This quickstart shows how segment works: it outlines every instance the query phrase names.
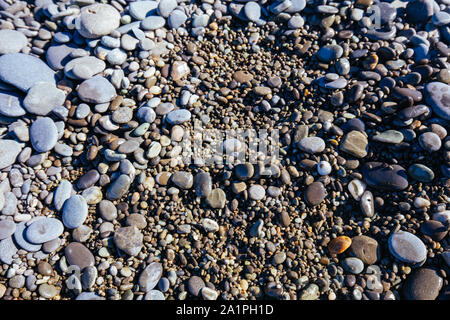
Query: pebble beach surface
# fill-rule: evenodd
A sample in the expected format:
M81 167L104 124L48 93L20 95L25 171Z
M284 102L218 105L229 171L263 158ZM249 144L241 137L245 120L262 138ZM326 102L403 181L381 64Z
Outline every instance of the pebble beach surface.
M450 263L450 63L450 0L356 0L338 1L316 0L156 0L60 0L0 0L0 299L11 300L269 300L448 300ZM278 134L279 139L269 144L278 150L278 157L267 166L267 154L230 162L186 161L185 137L191 135L196 124L221 132L253 129ZM218 146L234 160L244 147L238 138L226 138ZM204 145L214 144L218 135L202 139Z

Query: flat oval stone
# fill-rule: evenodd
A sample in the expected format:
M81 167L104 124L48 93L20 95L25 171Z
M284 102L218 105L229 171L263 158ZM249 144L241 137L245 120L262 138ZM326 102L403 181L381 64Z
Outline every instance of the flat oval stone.
M16 224L14 221L10 220L4 220L0 221L0 240L2 240L12 236L14 233L16 229Z
M63 206L65 201L71 196L73 189L72 184L67 180L61 180L58 186L55 191L53 200L55 208L59 211L61 210Z
M178 171L171 175L171 181L177 186L182 189L188 189L192 188L193 184L193 177L191 173L183 171Z
M78 94L81 99L86 102L98 104L110 102L112 100L116 97L116 91L114 87L108 80L101 76L97 75L87 80L83 81L80 85L78 89Z
M434 113L439 117L446 120L450 120L450 86L446 84L439 82L432 82L425 85L425 101L430 104L432 108Z
M161 0L158 5L157 11L159 15L165 18L167 18L172 11L178 6L178 4L176 0Z
M13 140L1 139L0 140L0 170L10 166L10 165L14 164L17 158L17 157L22 150L22 149L19 143Z
M387 130L374 136L373 139L375 141L385 143L398 144L402 142L404 138L403 134L401 132L394 130Z
M265 194L265 189L260 185L259 185L255 184L257 185L253 185L249 188L248 192L250 199L257 201L264 199L266 192Z
M21 51L27 44L27 39L25 35L21 32L14 30L6 29L2 29L4 30L0 30L0 55L11 53L17 53Z
M166 21L163 17L157 16L149 16L142 21L140 27L144 30L155 30L161 28L165 25Z
M82 176L80 178L77 183L78 188L82 190L86 189L94 185L100 179L100 175L97 170L93 169L87 172Z
M416 236L411 233L404 231L399 231L392 234L389 239L389 250L392 255L399 260L407 263L414 264L421 263L426 259L427 255L427 250L423 242Z
M251 2L247 2L244 7L244 12L247 18L251 21L255 22L259 20L261 16L261 9L258 3L257 3L253 1L249 1Z
M26 234L26 239L30 242L34 244L41 244L52 240L58 237L62 234L64 230L64 226L58 219L52 218L43 218L34 222L27 227Z
M183 109L180 109L172 111L166 115L166 120L170 125L176 125L181 124L190 120L191 118L191 114L189 110Z
M433 171L429 168L426 166L422 164L412 164L408 169L408 175L415 179L422 182L428 183L432 182L435 176Z
M163 272L163 268L161 263L155 262L153 262L150 264L144 269L139 278L139 285L142 291L147 292L155 288L159 281L161 277Z
M212 190L210 194L207 196L206 201L211 208L217 209L221 209L225 207L226 200L226 196L225 192L221 189L217 188Z
M12 263L13 259L12 257L16 254L18 250L11 237L6 238L0 241L0 260L1 262L9 265Z
M165 300L164 294L161 291L157 290L149 290L144 297L144 300L156 300L158 301Z
M46 51L46 60L50 68L54 70L62 70L68 62L72 60L71 55L78 47L75 44L69 43L65 44L57 45L50 45Z
M362 272L364 268L364 263L359 259L355 257L348 257L343 260L342 265L345 270L354 274L358 274Z
M158 6L158 2L156 1L137 1L135 2L131 2L128 7L130 15L134 18L138 20L142 20L146 18L147 16L154 15Z
M0 80L10 84L23 91L27 91L38 82L46 82L55 84L55 75L53 70L46 65L43 61L36 57L20 53L11 53L0 56Z
M318 52L317 55L318 59L326 63L328 63L332 61L340 58L343 54L343 49L341 46L337 45L325 45L327 46L323 46Z
M405 169L398 165L389 165L378 162L369 162L364 165L362 169L362 173L366 183L370 186L376 189L385 190L398 191L406 189L408 186L408 181Z
M212 190L212 180L210 174L205 172L201 172L197 174L196 174L194 178L194 183L196 195L203 198L208 197Z
M51 112L55 108L63 105L65 98L65 92L59 89L53 83L39 82L30 88L23 102L23 106L28 112L39 115L46 115Z
M203 279L197 276L191 276L188 281L187 286L190 293L194 296L199 296L201 291L205 286Z
M433 220L429 220L422 223L421 228L422 233L430 237L435 241L439 241L443 240L446 236L448 232L447 228L444 224L439 221Z
M23 100L22 96L14 92L0 90L0 115L3 115L7 117L19 117L25 115L26 111L23 107Z
M82 270L87 267L94 265L95 261L94 256L88 248L82 244L77 242L73 242L66 246L64 251L67 262L69 266L78 266Z
M142 248L143 244L143 236L137 227L133 226L125 227L120 228L115 232L114 237L114 242L118 249L131 256L135 256L138 255Z
M301 150L311 154L323 152L325 148L325 143L323 139L319 137L305 137L299 141L297 145Z
M330 253L330 254L335 255L340 254L344 252L350 247L352 243L352 239L346 236L340 236L331 240L329 244L328 245L328 249Z
M62 219L65 227L70 229L74 229L79 227L83 224L87 217L88 211L88 206L85 199L79 195L73 195L65 201L62 210Z
M64 67L64 73L67 77L71 79L75 79L84 80L89 79L101 72L106 68L106 64L104 61L93 56L88 56L84 57L81 57L73 59L66 63Z
M435 300L438 296L441 289L443 285L443 279L441 278L436 270L427 267L418 269L411 274L406 280L403 286L403 293L404 297L408 300Z
M93 292L82 292L77 296L75 300L106 300L104 297L100 296Z
M58 130L55 124L52 119L47 117L42 117L44 118L39 118L34 121L30 128L30 140L33 147L37 152L43 153L48 151L52 149L56 144L58 137Z
M79 19L76 24L77 30L83 37L91 39L100 37L109 34L120 26L120 13L112 6L108 4L95 3L82 8Z
M307 187L305 191L305 199L308 204L312 206L315 206L321 203L325 198L327 194L326 190L324 186L321 182L314 182L307 186Z
M439 150L441 148L442 144L440 137L437 134L433 132L426 132L420 135L418 140L421 147L428 152L435 152Z
M359 158L364 158L367 154L368 150L368 141L365 135L358 131L354 130L347 133L344 137L340 145L340 150L353 156Z
M21 222L16 225L16 229L14 235L14 239L17 244L18 245L23 249L29 252L36 252L40 250L42 246L41 244L34 244L28 241L26 237L27 228L26 223L27 222Z
M106 196L109 200L117 200L121 198L128 190L131 184L131 180L129 176L124 174L122 174L111 184L107 191Z
M349 250L351 255L356 257L366 264L370 265L374 264L381 258L380 253L380 248L378 242L374 239L370 237L364 235L360 235L352 238L351 245Z

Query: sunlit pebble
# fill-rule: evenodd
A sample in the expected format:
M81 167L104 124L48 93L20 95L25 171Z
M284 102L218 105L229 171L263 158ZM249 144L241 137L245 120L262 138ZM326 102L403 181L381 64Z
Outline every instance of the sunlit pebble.
M321 175L327 175L331 173L331 165L326 161L320 161L318 165L317 166L317 172Z

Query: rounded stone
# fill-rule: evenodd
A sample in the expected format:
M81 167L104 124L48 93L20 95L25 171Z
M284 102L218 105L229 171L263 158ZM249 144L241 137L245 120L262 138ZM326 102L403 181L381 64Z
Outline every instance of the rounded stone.
M40 296L47 299L51 299L55 297L59 292L59 291L55 286L45 283L40 285L38 291Z
M16 229L14 235L14 239L18 246L19 246L23 249L29 252L35 252L40 250L42 246L41 244L35 244L28 241L26 235L27 229L26 222L21 222L17 224Z
M116 91L112 84L102 76L98 75L82 82L78 88L77 92L79 96L83 101L97 104L106 103L112 100L116 97Z
M0 55L4 54L13 53L17 53L21 51L27 44L27 39L25 35L21 32L14 30L4 29L0 31Z
M342 265L345 270L354 274L358 274L362 272L364 268L364 263L359 259L355 257L348 257L343 260Z
M0 240L2 240L12 236L15 233L16 229L16 224L14 221L10 220L4 220L0 221Z
M163 17L157 16L149 16L142 21L140 27L144 30L155 30L161 28L165 25L166 21Z
M147 266L142 272L139 278L139 285L141 290L145 292L147 292L151 290L156 287L156 286L160 280L163 273L163 268L161 263L155 262L153 262Z
M114 242L117 248L130 256L134 256L138 255L142 248L143 244L143 236L139 229L134 226L127 227L122 227L116 230L114 234Z
M87 267L93 266L95 262L95 258L91 252L87 247L80 243L76 242L72 242L66 247L64 252L69 266L78 266L82 270Z
M237 178L241 180L247 180L251 178L254 174L254 166L250 163L245 163L243 164L239 164L234 167L234 172Z
M446 236L448 232L447 228L442 222L434 220L429 220L422 223L421 228L422 233L426 235L431 237L434 241L439 241L443 240Z
M112 6L107 4L96 3L91 5L83 7L81 10L80 16L76 22L77 31L84 37L89 39L98 38L104 35L108 35L114 30L119 27L121 17L119 12Z
M158 5L157 11L159 15L165 18L167 18L170 14L178 5L177 0L161 0Z
M131 184L131 180L129 176L124 174L122 174L111 184L107 190L106 197L110 200L117 200L119 199L127 193L129 188Z
M250 199L257 201L264 199L265 195L265 189L260 185L253 185L249 188L248 193Z
M0 170L10 166L16 162L17 157L22 150L22 149L19 143L13 140L1 139L0 140Z
M52 218L44 218L37 220L27 227L25 235L26 235L26 239L30 242L34 244L41 244L52 240L59 237L64 231L64 227L62 223L58 219Z
M7 117L19 117L25 115L26 111L23 107L23 101L22 96L14 92L0 90L0 115L3 115Z
M429 168L426 166L422 164L412 164L408 169L408 174L413 178L421 182L429 183L432 182L435 176L433 171Z
M99 213L102 219L103 219L107 221L112 221L117 218L117 209L115 205L112 202L108 200L103 200L99 203L98 207Z
M398 191L406 189L408 186L408 182L406 172L404 168L398 165L390 165L379 162L368 162L363 166L362 171L363 176L366 183L370 186L376 189L385 190Z
M199 296L201 291L205 286L203 279L198 276L191 276L188 281L187 286L190 293L194 296Z
M68 78L75 79L84 80L89 79L103 71L106 67L106 63L102 60L96 57L92 56L84 56L86 57L81 57L73 59L66 63L64 67L64 73Z
M172 111L166 115L166 120L170 125L176 125L181 124L190 120L191 118L191 114L189 110L183 109L180 109Z
M308 204L312 206L315 206L321 203L325 198L327 194L326 190L324 186L321 182L314 182L308 186L307 187L305 191L305 199Z
M437 271L431 268L420 268L412 273L406 280L403 286L403 294L406 300L435 300L438 296L441 289L443 285L443 279L439 275Z
M192 188L194 179L191 173L183 171L177 171L171 175L171 181L178 187L182 189L188 189Z
M319 153L325 150L325 143L323 139L319 137L305 137L298 142L298 147L303 151L312 154Z
M78 195L73 195L65 201L62 210L62 219L65 227L70 229L74 229L79 227L83 224L87 217L88 211L88 206L86 200L82 196Z
M147 16L152 15L156 13L156 9L158 6L158 2L156 1L137 1L135 2L131 2L128 7L130 15L134 18L138 20L142 20L146 18Z
M432 82L425 85L425 100L432 108L434 113L439 117L446 120L450 120L450 85L439 82Z
M186 22L188 17L186 15L183 11L179 10L175 10L171 12L168 18L168 24L170 28L175 29L176 29L182 26Z
M30 140L33 147L36 151L41 153L46 152L52 149L56 144L58 137L58 130L55 124L52 119L47 117L42 117L44 118L39 118L34 121L30 128Z
M380 248L378 242L374 239L370 237L363 235L353 237L349 251L352 256L356 257L366 264L371 265L376 263L380 257Z
M226 200L226 196L225 192L221 189L217 188L212 190L210 194L206 197L206 201L209 206L214 209L223 209L225 206Z
M54 193L54 195L53 199L54 205L57 211L61 210L63 206L65 201L71 196L73 189L72 184L67 180L61 180L59 184Z
M367 154L368 150L368 142L367 138L364 134L359 131L353 130L345 135L340 146L340 150L353 156L359 158L364 158Z
M404 231L399 231L392 234L389 239L389 250L394 257L403 262L413 264L417 264L422 262L426 259L427 255L427 251L426 247L422 241L416 236L411 233Z
M335 255L340 254L344 252L350 247L352 243L352 239L346 236L340 236L331 240L329 244L328 245L328 249L330 253L330 254Z
M419 143L422 148L428 152L434 152L438 151L441 147L442 143L441 140L437 134L433 132L425 132L419 136Z
M244 12L247 18L251 21L255 22L259 20L261 16L261 8L257 2L251 1L249 2L247 2L244 7Z
M210 174L205 172L200 172L194 176L194 184L196 195L203 198L208 197L209 195L212 191L212 180Z

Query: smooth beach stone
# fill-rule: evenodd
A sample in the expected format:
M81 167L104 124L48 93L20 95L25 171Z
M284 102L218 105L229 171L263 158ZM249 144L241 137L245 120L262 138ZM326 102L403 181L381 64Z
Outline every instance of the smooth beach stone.
M435 26L444 26L450 24L450 14L444 11L438 11L440 12L435 12L432 18L432 21Z
M14 215L17 209L17 203L18 201L14 193L10 192L5 192L4 195L4 200L0 200L0 202L3 201L3 204L0 204L0 208L2 208L0 211L2 215ZM1 190L0 193L1 194ZM0 196L1 199L1 195Z
M446 120L450 120L450 85L439 82L432 82L425 85L425 100L432 108L434 113L439 117Z
M315 206L319 204L324 200L327 195L327 192L324 186L321 182L313 182L312 184L308 185L305 191L305 199L307 203L311 206Z
M70 266L78 266L82 270L87 267L93 266L95 262L94 256L88 248L82 244L77 242L70 242L66 247L64 251L65 256L67 260L67 264Z
M179 109L169 112L166 116L166 120L170 125L174 125L181 124L190 120L191 118L191 113L189 110L183 109Z
M73 189L72 184L67 180L61 180L58 186L55 191L54 195L53 200L54 205L57 211L61 210L63 206L65 201L71 196Z
M422 164L412 164L408 169L408 175L417 180L423 182L428 183L432 182L435 176L434 172L429 168L426 166Z
M141 21L141 28L144 30L155 30L161 28L165 25L166 21L163 17L157 16L150 16Z
M82 292L77 296L75 300L107 300L103 297L98 295L94 292Z
M54 83L38 82L32 87L31 87L23 101L23 105L26 110L31 113L44 116L51 112L55 108L63 105L65 98L65 92L57 88Z
M389 246L389 250L392 255L397 259L403 262L411 264L417 264L422 262L426 259L427 255L427 250L423 242L416 236L411 233L404 231L398 231L391 235L388 242Z
M434 213L433 216L433 220L439 221L440 222L444 224L450 224L450 210L445 210L447 211L438 212Z
M415 24L424 23L432 16L433 12L433 0L414 0L407 3L406 8L406 17L409 22Z
M436 133L432 132L426 132L420 135L418 140L421 147L428 152L434 152L438 151L441 147L442 143L440 138Z
M337 45L325 45L327 46L323 46L317 53L317 56L319 60L326 63L330 63L330 62L340 58L343 54L343 49L341 46Z
M109 187L107 191L106 196L109 200L117 200L119 199L127 193L132 181L128 175L122 174L114 181L112 183Z
M201 291L205 286L203 279L198 276L191 276L188 281L187 284L188 291L194 296L199 296Z
M0 170L10 166L10 165L14 164L17 158L17 157L22 150L22 149L21 145L17 142L13 140L4 139L0 139Z
M151 290L147 292L144 297L144 300L156 300L158 301L165 300L164 294L161 291L157 290Z
M81 57L73 59L66 63L64 67L64 73L68 78L73 79L86 80L91 78L101 72L106 68L106 64L104 61L93 56L87 56L85 57Z
M398 144L402 142L404 138L403 134L401 132L394 130L388 130L378 134L372 138L374 142L375 141L385 143Z
M226 196L225 192L221 189L217 188L212 190L210 194L206 197L206 201L209 206L214 209L223 209L225 206L226 200Z
M12 85L22 91L26 92L38 82L46 82L55 84L55 74L53 70L46 65L43 61L36 57L20 53L11 53L0 56L0 80Z
M397 8L387 2L379 2L377 5L373 6L373 10L377 10L378 9L380 13L380 24L383 25L388 24L393 22L397 16ZM374 7L378 7L379 8L374 8Z
M190 69L188 65L185 61L176 61L172 64L171 68L171 72L170 75L173 81L177 81L180 80L190 73Z
M142 122L151 123L153 123L154 122L156 118L156 114L153 108L147 107L140 107L137 111L136 115Z
M58 237L62 234L64 230L64 226L58 219L52 218L42 218L32 223L27 227L25 235L28 241L34 244L41 244L52 240Z
M381 257L380 252L380 248L378 242L373 238L364 235L360 235L352 238L352 243L349 250L350 254L351 255L356 257L366 264L371 265L376 263Z
M163 273L163 267L161 263L156 262L152 262L144 269L139 277L139 281L138 282L141 290L145 292L147 292L151 290L156 287L156 286L160 280Z
M68 62L72 60L71 55L78 47L75 44L69 43L65 44L57 45L50 45L46 51L46 59L48 66L54 70L62 70Z
M0 222L0 240L2 240L12 236L14 233L16 229L16 223L11 220L3 220L1 221Z
M29 252L36 252L40 250L42 246L41 244L36 244L32 243L27 240L26 235L27 229L26 222L21 222L16 225L16 229L14 235L14 239L18 246L23 249Z
M431 268L426 267L415 270L412 274L408 276L404 284L402 289L404 298L408 300L435 300L438 296L441 289L443 285L443 279L439 275L437 271Z
M64 226L70 229L74 229L77 228L83 224L87 217L88 211L88 206L85 199L79 195L73 195L65 201L62 210L62 219Z
M130 256L134 256L138 255L142 248L143 244L143 235L136 226L130 226L128 227L122 227L116 230L114 234L114 242L117 248Z
M5 264L9 265L12 263L13 259L12 257L17 253L18 249L14 243L11 237L6 238L0 241L0 261Z
M200 172L194 176L194 184L196 195L203 198L207 197L211 192L212 190L212 180L210 174L205 172Z
M77 183L78 188L82 190L86 189L94 185L100 179L100 175L97 170L93 169L87 172L80 177Z
M364 268L364 263L359 259L355 257L348 257L343 260L342 265L345 270L354 274L358 274L362 272Z
M23 107L23 100L22 96L14 92L0 90L0 115L3 115L7 117L19 117L25 115L26 111Z
M242 164L238 164L238 165L234 167L234 173L238 179L242 180L246 180L251 178L254 174L254 166L250 163L246 163Z
M121 107L119 108L113 112L112 116L112 120L117 123L119 124L123 124L127 123L132 120L133 114L133 112L131 108L127 107Z
M154 15L158 6L158 2L156 1L138 1L134 2L129 3L129 12L131 16L137 20L142 20L146 18L146 17L150 15Z
M297 145L299 149L300 149L305 152L312 154L317 153L324 151L325 147L325 143L323 139L319 137L305 137L299 141Z
M439 221L431 220L430 220L423 222L421 225L421 229L422 233L430 237L435 241L439 241L443 240L446 236L448 232L447 228L444 224Z
M357 158L363 158L367 156L368 148L368 142L367 138L364 134L359 131L354 130L347 133L344 137L340 146L340 150L341 150Z
M246 16L250 21L254 21L255 22L259 20L261 16L261 8L257 2L251 1L249 2L247 2L244 7L244 12Z
M59 291L54 285L50 285L46 283L40 285L38 291L40 296L47 299L51 299L55 297L59 292Z
M87 80L83 81L80 85L78 89L78 94L80 98L84 101L89 103L93 103L97 104L106 103L112 100L116 97L116 91L113 85L105 78L99 75L97 75Z
M290 0L291 4L284 12L289 13L294 13L301 12L306 6L307 1L305 0Z
M4 54L13 53L17 53L21 51L27 44L27 39L25 35L21 32L15 30L3 29L0 32L0 55Z
M107 221L112 221L117 218L117 209L116 207L111 201L107 200L102 200L99 204L98 208L100 216Z
M408 186L408 181L405 169L398 165L390 165L379 162L368 162L363 166L362 170L362 174L366 183L370 186L376 189L385 190L398 191L406 189Z
M188 17L186 15L183 11L179 10L175 10L170 13L170 14L167 21L170 28L175 29L176 29L182 26L186 22Z
M58 139L58 130L55 124L52 119L47 117L35 119L30 128L30 140L33 147L36 151L41 153L46 152L52 149L55 145Z
M85 7L81 8L81 13L76 24L77 30L82 36L86 38L93 39L109 34L120 26L120 14L113 6L106 4L96 3Z
M193 184L193 177L191 173L183 171L178 171L174 173L173 173L171 177L171 181L178 187L182 189L188 189L192 188Z
M165 18L167 18L172 11L178 6L177 0L161 0L158 5L157 11L159 15Z
M264 188L260 185L252 185L248 190L248 192L250 199L257 201L264 199L266 193Z

